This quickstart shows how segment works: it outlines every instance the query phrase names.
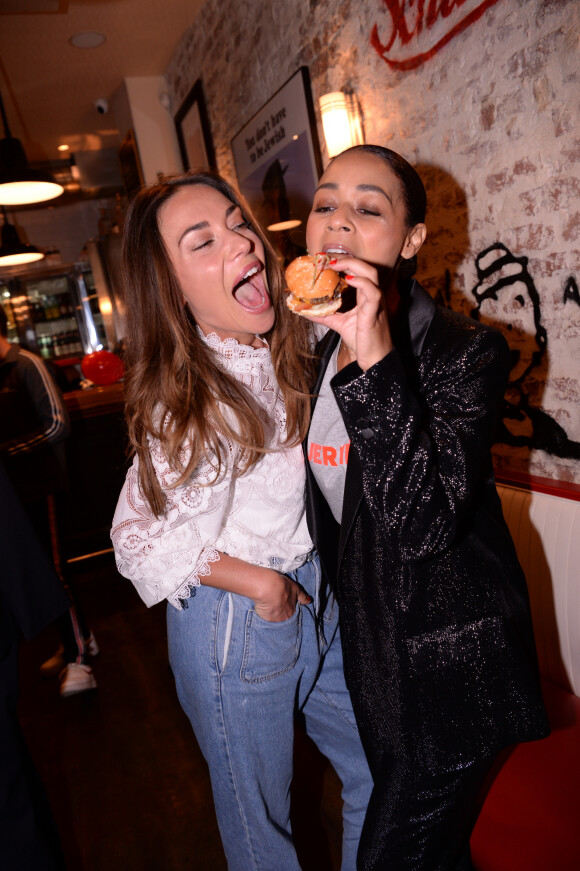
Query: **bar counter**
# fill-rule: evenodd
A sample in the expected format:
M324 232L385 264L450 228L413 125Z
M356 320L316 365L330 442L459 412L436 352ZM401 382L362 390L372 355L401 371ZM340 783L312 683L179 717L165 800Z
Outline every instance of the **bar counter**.
M95 385L89 388L70 391L63 394L64 399L72 421L81 418L85 419L99 415L123 412L123 382L117 382L109 385L101 386Z
M66 443L67 461L70 485L71 503L67 540L67 560L73 563L111 550L110 531L115 507L130 461L128 457L128 443L123 408L123 382L64 392L63 397L71 419L71 433Z

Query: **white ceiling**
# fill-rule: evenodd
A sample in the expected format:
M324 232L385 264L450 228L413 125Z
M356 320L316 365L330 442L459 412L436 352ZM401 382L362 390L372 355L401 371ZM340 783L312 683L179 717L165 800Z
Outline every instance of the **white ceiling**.
M0 0L0 90L12 136L22 140L29 162L60 161L64 155L56 149L59 144L68 144L72 152L117 147L120 138L111 113L100 115L93 104L100 98L110 99L125 77L163 74L184 32L195 19L205 0ZM106 41L101 47L85 49L76 48L68 41L75 33L97 30L106 36Z

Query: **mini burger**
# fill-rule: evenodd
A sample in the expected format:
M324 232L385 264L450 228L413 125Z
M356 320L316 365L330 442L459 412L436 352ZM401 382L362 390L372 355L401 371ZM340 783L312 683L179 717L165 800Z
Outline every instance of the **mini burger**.
M293 311L300 314L307 312L320 316L332 314L339 309L342 303L341 295L348 285L338 273L328 267L331 258L322 252L314 255L307 255L299 257L290 263L286 270L286 280L289 293L286 299L288 307Z

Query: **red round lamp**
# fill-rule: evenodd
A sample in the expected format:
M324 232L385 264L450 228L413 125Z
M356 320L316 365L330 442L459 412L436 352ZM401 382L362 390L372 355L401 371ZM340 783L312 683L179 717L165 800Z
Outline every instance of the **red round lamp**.
M120 380L124 374L124 365L119 356L107 350L100 350L87 355L83 359L81 365L82 374L87 379L99 386L112 384Z

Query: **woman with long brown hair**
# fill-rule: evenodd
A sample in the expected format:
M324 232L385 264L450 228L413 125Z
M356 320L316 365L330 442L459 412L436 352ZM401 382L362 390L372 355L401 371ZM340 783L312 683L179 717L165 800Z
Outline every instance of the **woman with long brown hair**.
M222 178L209 172L172 177L136 195L126 219L123 260L127 310L126 419L135 456L116 510L112 535L119 571L131 580L148 606L167 599L169 654L180 700L210 769L216 812L230 870L298 871L289 820L289 789L292 776L293 721L300 710L309 734L332 762L343 783L344 812L343 870L352 869L371 784L343 676L336 606L321 588L319 563L307 528L304 506L305 471L300 444L309 424L309 385L313 375L311 325L291 315L283 301L283 272L268 242L241 199Z

